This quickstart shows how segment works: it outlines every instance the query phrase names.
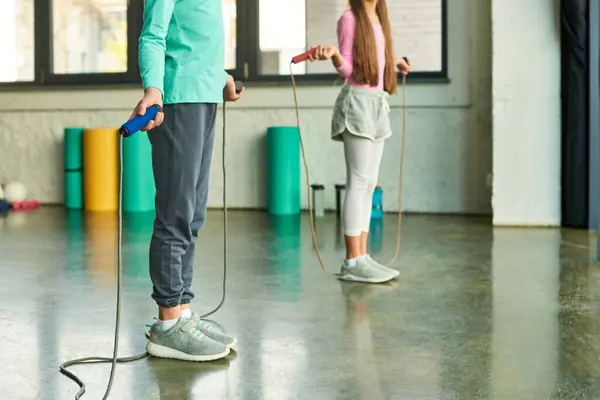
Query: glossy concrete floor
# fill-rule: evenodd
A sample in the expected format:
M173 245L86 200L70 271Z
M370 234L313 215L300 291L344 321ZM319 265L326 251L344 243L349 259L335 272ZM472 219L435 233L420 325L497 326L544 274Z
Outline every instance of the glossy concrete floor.
M218 324L239 337L239 351L224 362L190 363L148 358L118 367L111 399L264 399L268 400L391 399L600 399L600 267L593 262L592 235L585 231L491 228L489 219L433 216L405 216L401 257L397 264L403 273L394 284L379 286L341 283L321 271L314 256L307 217L273 218L258 212L230 212L228 300L214 318ZM116 274L116 222L114 214L86 215L50 208L27 214L13 214L0 221L0 357L1 399L72 399L78 387L58 373L58 365L69 358L112 354ZM155 314L147 268L147 250L153 215L128 215L124 226L124 290L121 355L131 355L145 350L144 326ZM203 313L218 304L221 292L222 262L221 212L212 211L200 239L194 288L198 295L193 308ZM329 267L336 270L343 252L342 237L334 215L318 220L319 246ZM388 260L394 252L395 217L391 215L371 229L371 253L381 260ZM84 399L101 399L109 373L109 364L72 368L89 386Z

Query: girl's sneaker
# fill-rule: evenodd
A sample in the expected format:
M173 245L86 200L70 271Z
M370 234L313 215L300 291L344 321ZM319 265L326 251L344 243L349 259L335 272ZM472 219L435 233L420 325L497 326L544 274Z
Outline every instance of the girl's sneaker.
M338 275L338 279L348 281L371 283L383 283L391 280L395 277L391 273L380 269L370 264L365 257L357 258L355 265L351 265L346 259L343 263L340 272Z
M368 263L374 267L386 272L392 275L395 279L400 273L397 269L390 268L379 263L374 260L367 254L365 257L367 262Z

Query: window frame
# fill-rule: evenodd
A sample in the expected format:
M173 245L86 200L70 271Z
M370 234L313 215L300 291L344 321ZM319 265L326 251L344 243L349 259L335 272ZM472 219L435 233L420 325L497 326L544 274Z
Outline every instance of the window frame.
M52 73L53 53L53 23L52 18L53 0L34 0L34 81L0 82L0 90L23 89L50 89L54 88L67 89L109 85L114 88L139 87L142 83L139 71L138 48L138 40L143 24L143 10L144 0L128 0L127 25L127 71L122 73L102 73L58 74ZM262 86L288 84L290 79L289 75L260 75L259 70L260 49L259 32L259 0L238 0L236 14L236 69L226 71L237 79L243 80L247 84L254 86ZM447 52L448 25L447 0L440 0L442 17L441 38L442 44L441 71L415 71L408 76L407 82L449 82ZM295 75L296 82L300 85L308 85L331 84L341 78L334 72L327 74L303 74Z
M252 39L251 43L246 44L249 50L245 56L244 61L248 67L249 73L235 78L242 78L250 83L263 84L274 84L289 83L290 75L263 75L259 73L260 44L259 3L260 0L243 0L247 8L247 20L255 22L246 28L250 28L245 36L248 40ZM447 0L441 0L441 42L442 46L441 63L441 71L415 71L407 76L407 82L449 82L447 51L447 24L448 20L447 15ZM340 75L333 72L328 74L302 74L294 75L295 80L299 85L322 84L331 84L340 79Z

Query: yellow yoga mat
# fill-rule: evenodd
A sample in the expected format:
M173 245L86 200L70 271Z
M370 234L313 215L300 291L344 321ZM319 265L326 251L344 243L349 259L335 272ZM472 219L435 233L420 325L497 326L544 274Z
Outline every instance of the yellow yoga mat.
M116 211L118 208L118 129L86 129L83 134L83 171L84 193L84 209L90 211Z

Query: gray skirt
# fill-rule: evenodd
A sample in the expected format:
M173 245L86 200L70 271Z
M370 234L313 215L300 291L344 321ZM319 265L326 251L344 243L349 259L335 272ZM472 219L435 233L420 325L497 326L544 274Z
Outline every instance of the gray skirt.
M336 101L333 112L331 131L331 136L333 140L342 141L342 134L345 132L361 137L367 138L373 141L383 140L389 138L392 134L389 117L389 113L390 109L388 101L389 94L385 91L381 91L344 85Z

